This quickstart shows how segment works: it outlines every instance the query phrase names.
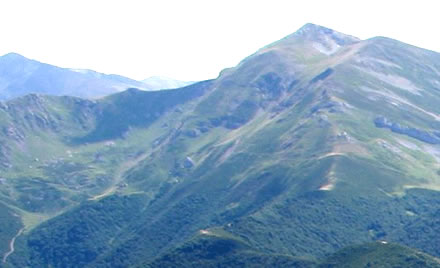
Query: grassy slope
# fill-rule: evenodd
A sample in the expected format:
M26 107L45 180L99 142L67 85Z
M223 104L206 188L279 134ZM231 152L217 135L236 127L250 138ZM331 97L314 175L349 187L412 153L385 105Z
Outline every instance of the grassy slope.
M155 118L146 120L140 106L135 112L141 115L127 121L137 129L130 130L130 138L114 139L122 134L124 129L116 128L119 132L109 132L114 140L106 140L109 136L98 138L105 140L92 143L78 143L77 137L82 137L86 133L100 125L104 119L99 114L109 114L115 109L122 109L131 104L120 100L128 99L126 95L137 95L128 98L137 101L143 98L144 108L152 113L164 113L177 104L182 104L200 95L206 87L203 82L197 86L193 86L182 92L168 91L164 97L170 99L158 108L150 102L157 103L155 93L130 91L121 93L121 98L114 96L117 101L103 100L97 103L68 97L52 97L31 95L5 103L2 113L4 120L4 129L10 128L2 133L1 139L5 140L6 162L14 165L3 167L1 197L21 217L27 233L44 221L61 213L92 197L104 193L109 189L114 189L111 194L123 191L129 194L139 190L121 186L123 173L154 150L152 144L162 135L174 132L173 125L165 127L154 125ZM120 118L115 120L123 121L125 114L114 114ZM150 131L146 133L145 128L152 124ZM114 103L108 108L108 102ZM93 134L94 140L99 136ZM179 117L174 115L174 120ZM8 241L4 240L5 246Z
M78 206L29 231L22 241L22 249L36 265L50 264L56 266L78 263L95 267L136 265L159 254L165 254L203 229L216 226L242 238L255 254L273 254L323 256L350 244L384 239L410 244L416 241L417 247L438 256L440 249L427 240L438 239L436 227L428 222L438 213L435 205L440 197L434 190L438 184L438 165L433 154L424 149L425 143L413 138L374 127L375 116L383 115L401 124L432 131L437 128L437 122L430 113L436 113L437 92L428 87L422 97L397 87L403 83L408 87L413 86L401 77L408 77L416 87L425 87L428 80L436 78L431 69L422 69L415 77L407 70L417 66L417 62L434 66L435 62L418 50L387 41L369 41L349 45L329 57L311 48L312 43L294 36L260 51L214 81L174 91L145 93L132 90L92 104L52 104L55 123L60 124L61 136L51 124L34 127L23 119L24 129L30 133L41 133L41 140L54 140L47 149L57 161L38 171L27 166L36 157L48 157L37 154L27 158L23 152L10 157L19 165L11 174L20 174L21 179L8 180L11 193L4 193L4 198L14 206L29 211L53 215L69 206ZM53 200L35 208L26 206L26 200L20 201L20 195L38 186L52 195L42 197L34 193L34 200ZM61 207L46 206L62 199L67 203ZM40 148L41 142L27 140L30 147ZM388 72L394 79L377 76L377 72ZM428 230L428 236L413 237L421 230ZM127 220L117 223L121 212ZM77 113L82 115L82 124L77 121ZM62 154L68 155L69 160L61 161ZM390 52L401 49L401 53L395 55ZM117 207L114 213L106 209ZM422 102L429 95L431 101ZM98 224L107 221L115 224ZM71 236L79 239L72 242ZM84 237L93 237L89 242Z

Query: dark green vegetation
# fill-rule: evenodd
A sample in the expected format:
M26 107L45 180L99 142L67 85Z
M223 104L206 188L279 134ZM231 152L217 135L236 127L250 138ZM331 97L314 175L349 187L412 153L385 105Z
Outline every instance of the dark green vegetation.
M286 255L266 254L252 250L245 242L230 235L230 234L213 231L202 230L203 233L187 242L183 245L158 258L151 262L142 265L139 267L290 267L307 268L315 267L319 263L312 259L298 258Z
M330 266L348 262L352 256L377 256L378 261L390 255L390 265L398 266L407 257L409 263L435 263L435 259L397 245L367 244L333 254L344 247L381 240L400 244L440 257L440 226L439 222L440 204L440 146L432 139L438 139L440 128L440 55L386 38L375 38L363 41L314 25L307 25L294 34L264 48L242 61L237 67L223 71L217 79L198 83L179 89L160 92L148 92L132 89L95 101L69 97L30 95L0 104L0 201L4 208L3 215L18 215L2 223L0 247L5 252L15 235L15 251L6 258L6 265L13 267L98 267L263 266L313 267L327 261Z
M158 258L152 262L139 267L271 267L338 268L389 267L409 268L416 267L440 267L440 260L431 256L409 248L395 244L389 244L385 242L373 242L344 248L331 255L320 260L316 260L303 258L295 258L291 256L274 254L266 254L251 250L244 244L230 238L220 238L215 236L208 238L199 238L195 241L191 241L165 255Z
M160 257L149 263L144 264L138 267L291 267L324 268L340 268L387 267L397 267L401 268L408 267L440 267L440 260L431 256L409 248L392 243L382 242L373 242L347 247L319 260L308 258L296 258L288 255L270 254L254 251L243 241L234 237L229 234L213 232L207 232L192 239L181 246Z
M365 244L364 245L352 246L339 251L326 259L319 267L361 268L362 267L399 267L403 268L422 267L440 267L440 263L439 260L430 256L406 247L401 246L394 244L373 243Z

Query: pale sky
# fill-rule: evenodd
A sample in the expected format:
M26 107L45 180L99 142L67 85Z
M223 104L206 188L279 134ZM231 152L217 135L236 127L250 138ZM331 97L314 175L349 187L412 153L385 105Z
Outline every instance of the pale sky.
M236 65L240 60L266 45L294 32L308 22L317 24L364 39L376 36L385 36L418 46L440 52L440 1L432 0L404 1L391 0L349 1L342 0L324 1L292 1L202 0L125 0L121 1L79 0L72 1L56 0L0 0L0 56L9 52L16 52L30 58L62 67L90 69L105 73L114 73L140 80L155 75L166 76L182 80L202 80L216 77L222 69Z

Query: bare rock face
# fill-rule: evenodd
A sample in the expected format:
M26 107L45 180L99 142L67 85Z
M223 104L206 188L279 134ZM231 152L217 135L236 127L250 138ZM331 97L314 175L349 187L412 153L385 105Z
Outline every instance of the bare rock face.
M193 167L194 166L194 162L190 157L186 157L186 158L183 164L184 168L187 168L188 169Z
M304 26L297 31L294 35L295 35L313 42L312 44L313 48L326 55L331 55L337 52L341 47L346 45L355 43L361 41L358 38L338 32L328 28L309 23Z
M396 133L405 135L419 140L430 144L440 144L440 138L436 133L432 133L428 131L406 126L403 126L398 123L392 122L388 119L386 117L380 116L382 117L377 117L374 121L376 127L383 128L387 128Z
M18 142L22 142L23 141L25 137L24 134L12 125L7 126L3 127L2 132L8 137Z

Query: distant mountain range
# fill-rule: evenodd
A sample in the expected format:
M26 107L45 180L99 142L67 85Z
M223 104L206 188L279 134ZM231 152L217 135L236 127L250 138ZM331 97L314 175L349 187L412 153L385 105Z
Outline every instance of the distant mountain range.
M362 40L315 24L307 24L296 32L255 52L234 67L223 71L217 79L198 82L182 88L157 91L144 91L133 88L95 100L66 96L31 94L0 103L0 249L5 267L346 267L439 267L440 239L440 54L383 37Z
M172 89L179 88L190 85L196 82L191 81L191 82L186 81L182 81L166 77L160 76L153 76L143 80L142 81L146 86L148 88L151 90L166 89Z
M0 100L6 100L32 93L45 94L59 96L65 95L86 98L97 98L118 92L124 91L128 88L136 88L144 90L155 90L179 87L190 84L176 80L156 77L147 79L143 81L138 81L118 75L113 74L109 75L96 72L91 70L62 68L32 60L15 53L10 53L0 57Z

